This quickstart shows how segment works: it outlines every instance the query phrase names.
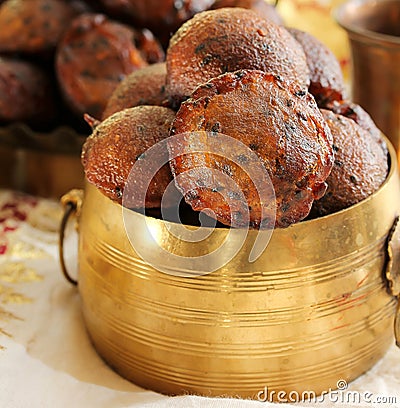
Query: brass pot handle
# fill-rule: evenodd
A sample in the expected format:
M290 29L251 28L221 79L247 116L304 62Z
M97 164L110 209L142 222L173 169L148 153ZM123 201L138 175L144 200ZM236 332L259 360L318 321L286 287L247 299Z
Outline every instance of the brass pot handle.
M396 311L394 327L395 337L397 346L400 347L400 217L397 216L389 233L387 243L387 255L388 259L386 269L386 277L388 284L389 293L398 298L398 303Z
M394 326L395 332L396 345L400 348L400 299L398 302L396 313Z
M68 282L75 286L78 286L78 281L72 277L68 272L65 262L64 255L64 246L65 230L71 215L75 215L75 217L79 217L83 201L83 190L71 190L61 198L61 203L64 208L64 214L61 221L59 233L59 257L61 269L64 276Z

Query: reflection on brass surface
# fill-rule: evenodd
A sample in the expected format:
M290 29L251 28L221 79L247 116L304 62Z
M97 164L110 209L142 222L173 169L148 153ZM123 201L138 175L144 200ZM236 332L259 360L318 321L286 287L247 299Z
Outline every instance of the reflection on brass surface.
M248 257L257 231L250 231L244 246L230 262L211 274L189 278L164 274L151 267L134 252L125 234L121 207L104 196L93 186L87 185L79 225L79 288L87 329L99 354L120 374L143 387L167 394L191 393L212 396L216 395L254 397L267 386L270 391L302 392L309 390L319 393L335 387L339 378L349 382L363 373L379 360L393 341L393 328L397 299L388 293L384 273L386 266L387 237L399 212L400 186L394 150L390 147L391 171L384 185L374 194L362 202L338 213L294 225L286 229L275 230L266 251L253 263L248 263ZM162 247L184 252L186 247L176 238L169 235L163 221L152 219L151 226ZM142 215L130 212L130 225ZM213 234L224 236L226 232L222 228Z
M33 269L27 267L24 263L20 262L14 262L5 264L0 272L0 281L11 283L21 283L39 281L43 280L43 276L39 274Z

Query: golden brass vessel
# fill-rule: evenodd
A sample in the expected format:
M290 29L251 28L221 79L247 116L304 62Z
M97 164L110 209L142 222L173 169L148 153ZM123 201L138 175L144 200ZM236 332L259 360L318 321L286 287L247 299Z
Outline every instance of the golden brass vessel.
M399 282L399 232L397 228L400 198L400 186L395 152L390 145L391 170L385 183L377 192L362 202L338 213L275 230L266 249L254 263L247 262L257 231L250 231L242 248L229 263L209 275L188 277L170 275L157 271L136 254L125 233L122 207L107 198L91 185L86 185L83 199L75 191L62 198L69 214L77 208L79 221L79 268L78 283L86 326L95 348L108 364L124 377L145 388L168 394L191 393L210 396L235 396L257 398L267 388L269 392L313 392L317 394L336 388L339 380L351 381L366 371L378 361L393 342ZM147 217L159 245L180 254L190 250L167 232L167 222ZM132 211L128 216L132 225L143 216ZM214 230L216 239L226 236L226 228Z

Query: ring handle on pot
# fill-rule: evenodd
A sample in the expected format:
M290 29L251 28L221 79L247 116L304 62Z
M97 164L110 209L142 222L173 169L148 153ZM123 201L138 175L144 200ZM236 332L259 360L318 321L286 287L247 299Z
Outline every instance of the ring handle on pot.
M395 325L395 334L396 344L400 349L400 300L399 300L396 313L394 327Z
M78 281L70 276L67 269L65 262L64 255L64 246L65 230L70 217L75 214L75 217L79 217L83 201L83 190L71 190L61 198L61 203L64 208L64 214L62 218L60 227L59 236L59 253L60 265L64 276L68 282L75 286L78 286Z
M396 343L399 348L400 346L400 217L397 216L388 237L387 246L387 252L388 260L386 268L386 278L389 284L388 288L390 293L398 299L394 327Z

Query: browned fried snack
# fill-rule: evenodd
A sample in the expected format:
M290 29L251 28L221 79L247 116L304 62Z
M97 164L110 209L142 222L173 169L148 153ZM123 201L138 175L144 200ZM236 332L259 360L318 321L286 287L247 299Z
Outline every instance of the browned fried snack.
M52 122L55 118L56 110L56 106L53 86L47 74L40 68L30 62L4 57L0 57L0 123L20 121L37 126L44 126Z
M310 84L309 91L315 98L319 106L322 107L332 101L340 100L346 97L346 92L344 80L340 65L336 57L324 44L311 34L295 28L287 28L292 35L302 46L306 57L307 63L310 73Z
M76 9L67 1L61 0L7 0L0 6L0 52L13 52L34 54L37 53L42 53L54 50L62 35L77 13Z
M214 0L155 0L101 0L101 3L110 14L127 19L132 22L136 26L149 28L153 32L162 37L163 40L168 40L171 34L175 32L181 24L189 19L197 13L208 9L214 2Z
M263 218L262 211L266 210L266 217L271 217L270 202L261 203L255 187L258 181L249 178L240 166L220 155L213 154L212 140L223 133L243 143L256 153L271 179L276 195L276 227L286 227L308 216L313 201L324 194L326 187L325 181L332 167L333 159L331 134L312 96L296 83L288 83L274 75L252 70L242 70L222 75L199 87L187 101L182 104L171 128L171 135L185 134L182 141L169 140L170 162L178 187L194 210L203 210L224 224L241 227L247 225L246 213L249 208L250 226L259 228L261 221L270 227L275 220ZM209 176L212 170L225 174L237 184L245 196L243 200L220 180ZM246 149L246 154L238 153L237 162L255 169L255 163ZM192 146L203 146L206 153L195 153ZM200 132L200 136L188 132ZM203 131L211 132L208 137ZM227 196L231 202L229 209Z
M252 10L262 17L266 19L270 20L279 25L283 25L283 21L281 17L274 6L268 3L264 0L217 0L211 8L212 9L216 9L228 7L238 7Z
M333 137L335 156L334 166L327 180L328 188L326 194L319 200L314 202L313 213L320 215L330 214L355 204L366 198L376 191L386 179L388 170L388 161L386 152L370 133L362 128L352 120L327 110L320 110L331 130Z
M160 44L151 31L145 28L139 30L135 30L135 39L134 37L135 44L138 49L142 54L148 63L152 64L164 61L165 57L165 53Z
M93 6L92 8L94 1L92 0L69 0L69 2L71 5L77 12L79 14L90 12L93 12Z
M305 90L309 86L309 74L304 53L301 46L284 28L262 18L253 11L240 8L224 8L200 13L184 24L171 39L167 54L167 89L174 103L179 103L190 95L198 85L205 83L210 79L227 72L231 72L241 69L256 69L278 75L284 79L298 82Z
M147 45L145 50L138 49L134 42L139 38L136 31L129 27L109 19L101 14L83 14L75 19L67 31L58 47L56 55L56 70L60 85L66 100L72 109L78 114L88 113L97 118L101 118L104 109L111 94L122 79L131 72L147 65L149 60L154 61L154 54Z
M127 108L142 105L148 105L165 106L167 102L167 96L165 91L166 71L165 63L153 64L135 71L124 78L114 91L109 100L103 114L103 119L108 117L117 112Z
M118 112L108 118L97 126L84 144L82 152L82 160L87 180L94 185L105 195L115 201L121 203L124 190L128 177L133 165L150 147L169 136L169 130L171 123L175 116L175 112L167 108L155 106L139 106ZM165 189L172 179L169 165L164 165L152 180L147 191L145 208L155 208L160 207L161 199ZM135 201L135 197L130 197L131 208L143 208L141 200ZM168 161L168 152L165 148L165 157L160 157L160 163ZM136 188L147 187L142 184L142 180L137 180ZM143 174L143 180L152 179L151 175Z
M376 140L381 144L385 144L382 138L382 134L369 114L359 105L349 100L343 100L339 101L333 101L325 105L325 109L330 110L335 113L346 117L353 120L360 126L364 129L371 133L375 140ZM383 147L386 149L386 146Z

